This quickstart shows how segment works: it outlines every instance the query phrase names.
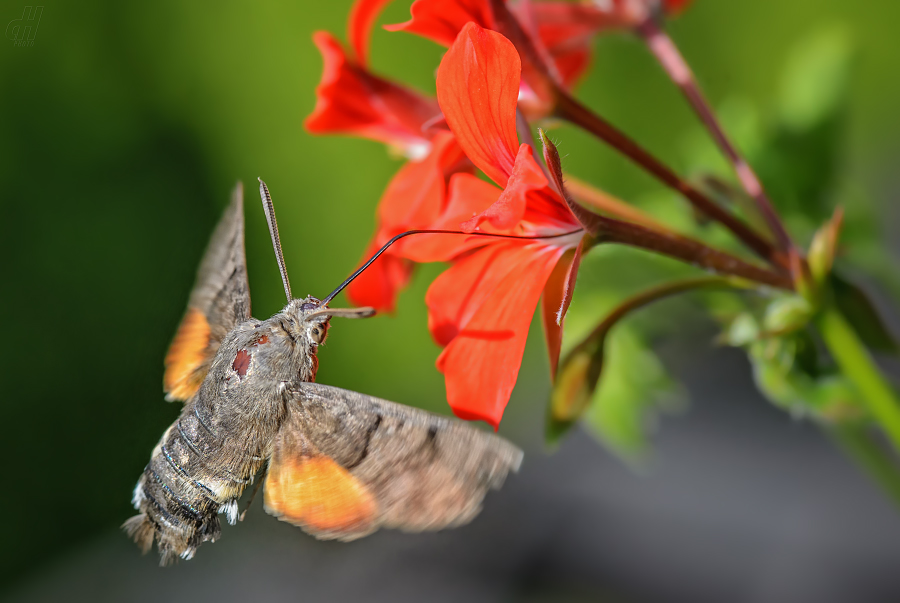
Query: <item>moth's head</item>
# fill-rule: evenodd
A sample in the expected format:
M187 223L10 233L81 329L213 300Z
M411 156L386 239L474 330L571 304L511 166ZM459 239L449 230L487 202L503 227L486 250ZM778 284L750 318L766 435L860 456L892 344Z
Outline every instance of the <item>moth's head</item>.
M294 335L303 337L317 345L321 344L326 340L330 317L337 316L352 318L365 318L375 315L374 308L341 309L329 308L328 304L355 276L351 278L322 300L312 297L301 299L293 298L283 255L271 196L265 183L260 179L260 195L267 221L286 296L289 301L283 312L291 318Z
M365 318L375 315L374 309L368 307L351 309L339 308L329 308L316 298L312 297L301 299L293 299L285 310L294 320L302 334L317 345L324 343L330 324L330 317L335 316L354 318Z
M299 301L299 314L298 319L306 336L311 341L319 345L325 342L330 324L330 315L326 313L320 312L320 300L313 297L308 297Z

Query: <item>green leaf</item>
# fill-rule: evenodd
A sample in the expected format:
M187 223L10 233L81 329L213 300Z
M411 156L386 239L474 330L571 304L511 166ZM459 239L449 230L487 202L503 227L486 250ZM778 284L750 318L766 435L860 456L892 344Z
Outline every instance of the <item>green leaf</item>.
M749 356L753 365L755 380L760 391L773 403L797 417L808 416L827 424L838 424L859 420L866 415L863 402L853 384L842 375L838 374L825 375L817 378L807 374L800 364L798 354L801 348L793 337L760 340L751 346Z
M560 362L556 382L550 397L550 404L547 420L547 438L552 444L580 418L591 402L602 372L606 350L606 341L611 329L633 311L664 298L697 289L741 286L738 282L722 277L704 276L696 278L669 282L643 291L621 302L586 336Z
M653 423L658 408L673 408L678 401L677 390L655 353L646 346L637 333L626 325L618 328L606 339L607 355L604 375L585 414L585 425L604 445L617 454L629 460L638 460L648 452L646 433Z
M900 350L897 341L890 332L865 292L857 286L833 272L830 280L835 303L839 311L852 326L864 344L872 350L885 353L897 354Z
M857 421L866 416L865 406L855 386L841 374L823 371L819 364L818 349L809 329L805 328L786 335L775 336L764 330L750 313L743 313L735 318L720 339L725 342L745 348L753 368L754 379L761 393L775 405L796 417L810 417L827 424L834 425ZM773 302L772 306L794 298L783 298Z
M843 28L834 27L818 31L796 44L786 61L782 77L782 87L779 111L782 124L796 132L804 132L829 119L843 107L846 99L853 58L853 45L847 32Z
M844 130L843 123L853 60L852 43L842 30L833 28L818 31L798 43L786 61L781 96L772 130L764 147L750 158L767 190L795 234L808 232L829 218L833 207L833 190L840 172Z
M562 359L550 401L546 433L549 443L554 443L575 423L596 399L598 394L613 388L612 399L620 401L625 397L615 386L616 378L626 374L632 367L624 368L615 376L601 379L607 352L607 342L611 329L633 311L663 298L696 289L730 287L735 286L732 280L720 277L700 277L666 283L644 291L625 300L618 305ZM616 441L611 446L627 455L630 447L624 443L634 438L609 438ZM643 357L645 365L652 352L647 350ZM620 426L626 423L634 430L634 421L619 422ZM614 385L605 385L610 379ZM621 411L617 411L616 416L622 416ZM634 412L642 412L638 406ZM611 432L621 434L623 430Z

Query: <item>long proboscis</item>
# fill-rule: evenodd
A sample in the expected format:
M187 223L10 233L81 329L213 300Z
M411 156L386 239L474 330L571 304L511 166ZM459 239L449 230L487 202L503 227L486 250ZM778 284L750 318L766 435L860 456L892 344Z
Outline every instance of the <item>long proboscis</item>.
M541 235L527 236L479 232L466 232L454 230L424 229L406 231L395 236L386 243L356 271L320 302L319 306L323 308L376 260L392 245L399 240L408 236L420 234L448 234L524 240L536 240L560 238L580 233L581 229L553 235Z
M323 306L305 315L303 320L308 320L318 316L326 315L332 317L355 318L367 318L375 315L376 311L373 307L347 308L328 308Z

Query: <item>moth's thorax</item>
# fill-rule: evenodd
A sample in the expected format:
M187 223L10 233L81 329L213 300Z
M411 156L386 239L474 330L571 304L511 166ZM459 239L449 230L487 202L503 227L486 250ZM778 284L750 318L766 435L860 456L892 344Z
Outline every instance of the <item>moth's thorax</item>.
M319 302L313 298L292 301L279 313L264 321L250 320L238 326L226 338L216 362L223 370L225 381L220 385L233 390L260 390L272 389L294 381L314 381L318 363L316 355L319 344L323 343L329 326L328 316L320 313L310 317Z

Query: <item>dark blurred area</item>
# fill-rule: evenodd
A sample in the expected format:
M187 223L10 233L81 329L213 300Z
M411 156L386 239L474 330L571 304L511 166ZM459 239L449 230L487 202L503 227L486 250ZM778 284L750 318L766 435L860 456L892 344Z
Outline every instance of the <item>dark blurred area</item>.
M322 64L309 38L315 29L343 32L350 2L176 3L93 2L44 4L33 45L18 47L6 38L0 56L0 184L3 214L0 227L7 343L0 352L4 434L0 449L14 471L1 505L0 597L12 601L234 600L639 601L900 601L900 512L812 423L795 420L758 395L742 353L713 347L714 328L690 309L660 304L656 320L678 324L654 346L670 374L685 385L689 408L661 420L652 434L653 461L638 466L625 462L578 429L553 453L543 446L543 421L549 385L539 329L533 329L520 378L499 432L527 450L523 470L487 498L483 515L459 530L423 535L381 533L352 544L320 542L264 514L258 500L243 523L225 529L221 541L203 546L194 560L160 570L154 553L144 557L117 528L131 513L131 490L160 435L180 411L161 396L162 359L185 305L201 252L236 180L266 179L274 196L288 266L296 294L325 295L354 268L371 232L376 201L399 164L374 142L307 136L301 122L311 110ZM783 64L799 38L826 28L843 30L854 45L854 65L841 125L840 170L873 202L877 230L896 254L900 84L898 78L900 5L892 0L810 0L739 2L698 1L670 28L714 104L733 108L735 99L765 108L778 93ZM449 414L427 327L423 293L440 267L428 265L401 299L396 315L335 325L321 358L320 381ZM594 66L578 95L680 170L689 170L696 120L639 42L617 34L598 40ZM646 177L574 129L560 128L555 134L572 172L626 199L656 190ZM378 70L431 92L441 49L413 36L375 32L372 64ZM261 210L247 195L247 251L254 316L267 317L281 308L283 294ZM893 318L897 293L877 278L897 262L884 256L864 281ZM0 0L0 25L23 16L26 5ZM393 3L383 22L405 20L409 2Z

